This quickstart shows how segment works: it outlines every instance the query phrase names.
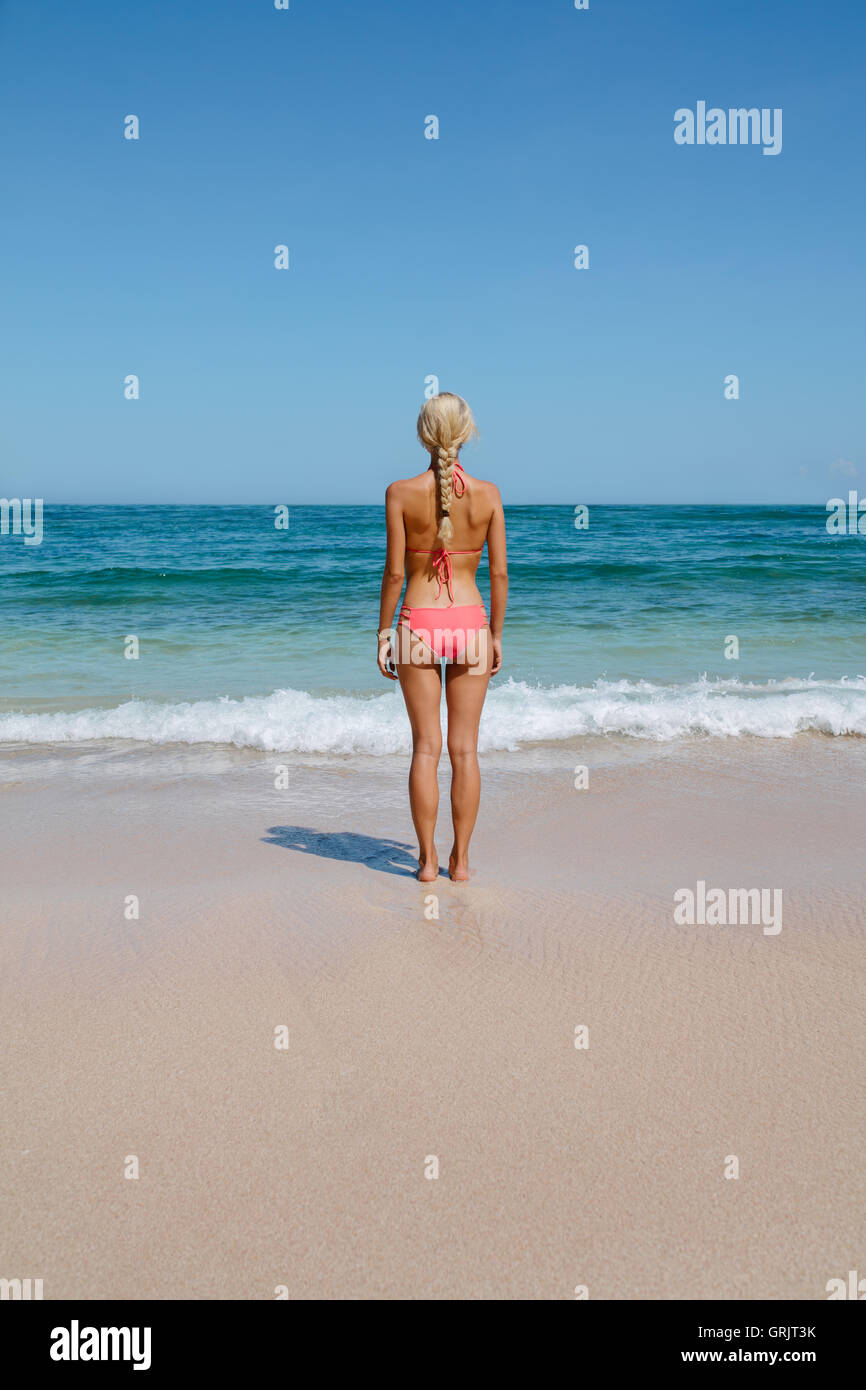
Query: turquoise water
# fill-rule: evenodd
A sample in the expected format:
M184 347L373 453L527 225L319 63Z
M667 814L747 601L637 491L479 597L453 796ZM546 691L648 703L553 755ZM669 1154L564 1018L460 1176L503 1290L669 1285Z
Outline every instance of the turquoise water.
M275 529L273 511L263 507L45 507L43 543L26 547L21 536L0 536L0 573L4 618L0 640L0 739L43 742L98 737L131 737L159 741L208 741L327 751L390 751L406 743L405 716L374 665L384 534L381 507L299 507L291 510L289 530ZM833 733L866 732L866 536L829 536L822 507L592 507L587 530L576 530L572 506L507 508L511 592L505 635L505 668L491 692L485 735L492 747L601 731L664 738L687 732L789 734L806 727ZM125 637L138 638L139 659L124 658ZM739 660L725 659L726 638L739 641ZM487 602L486 560L481 560L480 587Z

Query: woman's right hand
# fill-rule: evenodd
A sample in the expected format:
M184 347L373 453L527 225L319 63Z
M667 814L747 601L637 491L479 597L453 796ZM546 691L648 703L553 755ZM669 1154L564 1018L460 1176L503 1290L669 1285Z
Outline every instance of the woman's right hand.
M502 666L503 657L502 648L502 637L492 637L493 658L490 675L492 676L498 673Z

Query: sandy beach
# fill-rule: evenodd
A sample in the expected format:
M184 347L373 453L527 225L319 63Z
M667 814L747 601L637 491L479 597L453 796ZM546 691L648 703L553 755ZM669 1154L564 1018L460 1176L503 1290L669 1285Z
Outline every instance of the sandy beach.
M416 884L401 758L284 758L217 748L179 751L124 743L7 752L1 792L7 850L2 935L4 1276L43 1278L45 1298L289 1298L572 1299L581 1285L596 1299L824 1299L826 1282L862 1265L866 1182L863 1175L863 1013L862 790L866 751L860 740L805 736L795 740L577 743L484 757L485 803L474 846L475 879L468 886ZM673 894L697 883L783 890L783 928L771 936L758 924L676 926ZM447 771L442 765L441 857L448 850ZM576 766L589 767L589 788L574 789Z

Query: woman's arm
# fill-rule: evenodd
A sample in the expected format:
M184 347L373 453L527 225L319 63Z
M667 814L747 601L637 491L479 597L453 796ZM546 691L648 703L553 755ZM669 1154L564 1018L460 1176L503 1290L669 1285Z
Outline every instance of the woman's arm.
M392 628L395 610L403 587L405 556L405 533L398 484L390 484L385 493L386 525L386 560L382 579L378 635L378 663L381 673L387 678L396 680L397 676L386 668L391 655L390 632Z
M494 650L491 674L496 674L502 667L502 634L508 594L508 582L504 510L499 490L494 487L495 499L493 512L488 529L487 539L491 600L490 626Z

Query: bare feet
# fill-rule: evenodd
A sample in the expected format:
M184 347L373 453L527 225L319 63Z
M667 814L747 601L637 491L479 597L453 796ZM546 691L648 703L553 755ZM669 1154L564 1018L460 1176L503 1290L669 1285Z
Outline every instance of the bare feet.
M464 860L460 861L453 850L449 858L449 877L452 882L468 882L474 871L469 870L468 863Z
M419 857L419 867L416 876L419 882L433 882L437 879L439 871L438 860L434 859L425 860Z

